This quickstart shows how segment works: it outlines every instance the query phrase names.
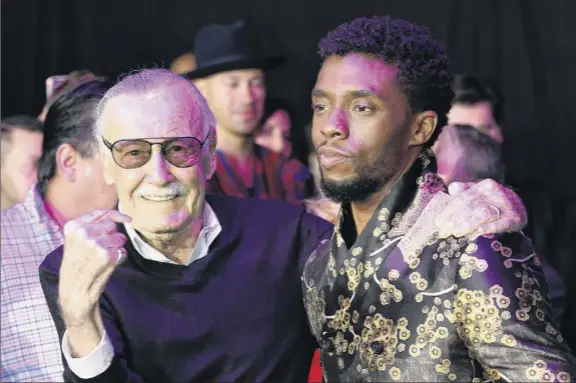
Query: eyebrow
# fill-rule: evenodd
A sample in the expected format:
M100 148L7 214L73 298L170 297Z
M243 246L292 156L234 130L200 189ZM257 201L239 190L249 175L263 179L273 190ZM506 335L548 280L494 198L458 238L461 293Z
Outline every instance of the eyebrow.
M381 98L377 93L371 90L367 89L360 89L362 90L358 90L346 92L346 96L351 96L352 98L373 97ZM313 97L327 97L328 93L320 89L313 89L311 93L312 98Z
M311 96L314 97L325 97L327 93L320 89L313 89L311 93Z
M240 75L236 74L229 74L225 77L222 77L227 81L238 81L242 79ZM264 80L264 75L261 73L256 73L246 78L248 81L257 80Z

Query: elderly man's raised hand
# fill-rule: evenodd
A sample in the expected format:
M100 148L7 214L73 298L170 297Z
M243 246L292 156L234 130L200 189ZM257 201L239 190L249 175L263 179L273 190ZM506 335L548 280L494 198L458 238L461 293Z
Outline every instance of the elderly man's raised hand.
M131 218L115 210L99 210L87 214L67 223L64 228L64 249L60 272L59 289L59 297L62 314L68 332L83 334L82 339L87 333L91 335L84 343L97 344L104 331L99 310L99 298L113 272L126 255L124 245L127 239L125 235L117 231L117 224L130 222ZM72 349L78 350L72 338L79 339L71 334L69 338ZM76 351L75 354L85 354L86 352Z

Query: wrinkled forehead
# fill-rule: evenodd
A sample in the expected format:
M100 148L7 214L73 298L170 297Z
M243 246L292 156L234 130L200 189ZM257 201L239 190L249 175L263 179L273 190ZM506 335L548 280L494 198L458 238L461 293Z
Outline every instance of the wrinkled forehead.
M203 140L207 134L204 130L204 118L202 110L198 104L185 90L174 88L169 91L165 90L139 95L122 95L111 99L104 105L99 122L100 131L105 138L111 142L123 139L150 138L180 137L187 136L196 137Z

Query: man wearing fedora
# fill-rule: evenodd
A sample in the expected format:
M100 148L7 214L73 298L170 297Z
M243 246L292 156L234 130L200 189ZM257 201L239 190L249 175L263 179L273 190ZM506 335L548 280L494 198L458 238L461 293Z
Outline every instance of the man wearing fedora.
M251 44L243 20L227 25L212 24L202 28L196 36L195 43L196 69L186 75L194 82L208 102L209 106L216 118L218 135L216 172L207 185L207 193L243 197L282 199L294 203L298 203L311 196L314 188L312 176L305 166L294 159L289 159L255 144L253 135L257 129L262 119L266 94L264 72L277 67L283 60L276 58L267 58L260 55L255 47Z

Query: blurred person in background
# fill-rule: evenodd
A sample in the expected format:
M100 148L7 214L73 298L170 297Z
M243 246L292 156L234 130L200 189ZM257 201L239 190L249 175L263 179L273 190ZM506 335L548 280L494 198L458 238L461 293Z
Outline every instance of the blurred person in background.
M181 75L194 71L196 68L196 59L194 54L190 52L187 52L173 60L170 67L170 70L175 73Z
M312 123L306 124L305 131L308 154L308 167L313 177L315 188L315 196L306 200L306 208L309 213L316 215L334 224L340 209L340 204L324 196L321 186L321 176L317 152L312 140Z
M443 129L441 134L434 147L434 151L436 155L438 164L438 173L447 185L453 182L475 182L482 179L489 178L498 179L501 171L501 144L481 131L470 125L447 125Z
M215 175L208 183L207 193L243 197L251 197L280 199L294 203L299 203L313 194L313 180L307 168L296 160L289 161L282 155L256 144L254 136L262 120L266 95L264 72L279 65L280 60L272 58L265 58L258 54L249 40L244 22L239 22L223 25L215 24L204 27L198 33L195 44L195 54L198 68L185 76L192 79L207 101L217 121L218 138L216 155L217 163Z
M502 169L501 143L486 134L481 130L469 125L449 125L444 127L434 149L437 158L438 168L438 173L447 185L453 182L467 182L474 183L486 178L498 179ZM542 267L548 282L549 293L556 324L561 325L564 308L566 290L562 279L556 270L548 261L549 254L540 246L541 239L530 236L534 243L542 263ZM529 211L529 216L533 212Z
M448 116L448 127L444 129L434 147L438 163L439 174L447 185L455 181L466 182L476 182L480 179L490 178L503 182L511 182L506 176L504 137L505 99L503 92L496 83L487 78L468 74L455 75L452 84L454 98ZM565 303L565 286L566 274L563 279L558 272L562 263L558 257L556 249L557 243L551 198L540 182L533 180L517 190L528 209L528 222L523 231L532 241L543 263L543 268L549 283L549 291L555 319L557 323L561 324Z
M0 128L0 170L1 174L0 187L0 194L1 198L0 205L2 210L10 207L24 200L29 189L36 182L37 176L37 162L41 155L42 151L42 141L43 137L42 124L36 119L30 116L24 115L11 116L2 121Z
M47 78L45 83L46 89L46 102L38 118L39 121L44 122L48 110L50 106L57 98L61 94L83 82L96 78L96 75L86 69L74 71L66 75L54 75Z
M451 109L448 114L448 125L467 125L472 126L502 145L504 139L503 133L501 125L504 115L504 98L500 89L491 81L485 78L465 74L455 75L452 83L452 87L454 94L454 98Z
M254 139L256 144L264 147L275 152L283 154L285 158L290 158L292 153L291 135L292 123L292 114L291 109L287 102L279 99L267 99L265 105L265 110L263 118L263 122L256 132Z
M63 227L66 222L95 209L113 208L117 200L115 188L105 183L92 132L97 104L108 87L107 81L103 79L92 79L62 93L52 102L47 114L44 126L43 152L39 162L38 184L31 188L23 202L1 212L1 239L0 243L1 263L1 288L0 381L5 382L62 382L63 368L58 336L38 279L38 268L46 255L63 244Z

